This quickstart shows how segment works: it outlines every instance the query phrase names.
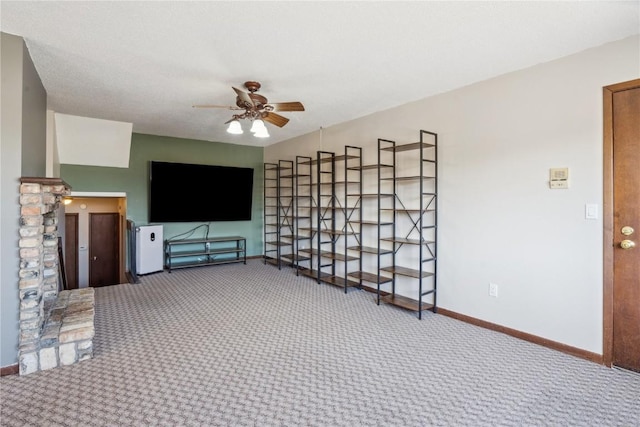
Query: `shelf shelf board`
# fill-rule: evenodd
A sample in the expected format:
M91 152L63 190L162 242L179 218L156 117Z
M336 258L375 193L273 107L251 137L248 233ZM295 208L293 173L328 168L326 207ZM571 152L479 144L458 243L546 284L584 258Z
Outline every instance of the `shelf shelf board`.
M307 216L289 215L282 215L279 217L289 219L308 219L311 217ZM285 225L292 225L290 224L282 224Z
M198 250L190 251L168 252L166 254L172 258L185 257L190 257L205 256L209 254L204 250L200 249Z
M378 292L377 285L371 285L367 283L369 282L365 282L361 284L360 289L370 293L377 294ZM389 295L390 293L386 291L380 290L379 293L381 297L384 296Z
M374 193L364 193L360 195L362 196L360 197L376 197L380 196L381 197L393 197L396 195L392 193L380 193L382 194Z
M172 245L179 244L189 244L208 243L206 242L213 243L222 242L241 241L245 241L246 239L240 236L227 236L229 237L206 238L182 239L166 240L167 243Z
M292 244L292 242L283 242L279 241L275 242L275 241L273 242L264 242L271 245L283 247L286 246L291 246Z
M297 262L308 261L311 259L309 257L292 254L284 254L280 256L282 258L293 262Z
M341 261L352 261L360 259L354 256L346 255L340 253L336 253L329 251L313 249L312 250L308 249L300 249L297 251L304 253L309 253L315 256L319 255L325 258L338 260Z
M319 251L316 249L305 248L301 248L300 250L299 248L299 252L307 253L315 255L318 255ZM321 253L325 253L325 252L329 254L332 253L329 251L320 251Z
M337 185L352 184L360 184L360 182L358 181L347 181L341 180L343 181L335 181L336 186Z
M398 266L392 266L388 267L381 268L381 271L383 271L404 276L420 279L418 278L424 278L428 277L433 276L433 273L424 271L421 274L419 270Z
M263 257L263 260L267 263L274 265L278 265L278 260L276 258L268 257Z
M220 254L225 253L240 253L244 252L244 248L238 248L232 247L234 248L214 248L209 250L209 254L212 255Z
M394 209L388 208L383 208L379 211L394 212L417 213L423 212L424 213L431 212L435 212L435 209L425 209L421 211L420 209L408 209L398 208Z
M354 261L359 260L359 257L352 256L350 255L346 255L338 253L337 253L335 254L334 255L334 259L341 261Z
M305 276L310 277L316 279L318 278L318 274L320 274L321 281L324 278L332 276L331 275L331 274L323 272L318 273L318 271L313 269L304 268L300 268L300 272Z
M341 276L328 275L321 278L320 280L324 283L330 284L336 286L344 288L345 287L358 287L360 286L359 282L352 281L345 278Z
M414 176L400 176L393 178L392 177L386 178L381 178L381 180L390 181L394 180L397 181L406 181L424 179L435 179L435 177L431 176L421 176L418 175Z
M174 260L171 262L170 269L171 270L201 266L216 265L235 263L244 262L244 258L231 258L227 259L210 260L194 261L186 261L182 262Z
M349 155L348 156L342 155L336 155L332 156L323 158L318 161L318 159L316 159L309 161L300 162L299 164L304 165L315 165L319 163L329 163L333 161L343 161L349 159L354 159L359 158L359 156Z
M419 302L416 300L403 296L395 294L396 295L390 294L391 295L382 296L380 299L386 303L400 307L409 310L416 312L420 311ZM434 305L423 302L422 305L422 310L432 310Z
M282 238L284 238L292 240L299 240L308 239L308 236L292 235L281 235Z
M319 231L322 233L334 235L353 235L357 233L351 231L337 230L332 230L324 229Z
M349 224L371 225L378 225L378 222L376 221L365 220L355 219L345 221Z
M415 142L413 143L404 144L400 145L397 145L390 147L381 148L381 150L394 152L400 152L405 151L416 150L421 148L434 148L436 145L422 142Z
M379 164L373 164L369 165L363 165L362 167L356 168L349 168L347 169L354 170L371 170L378 169L378 167L383 168L393 168L393 165L383 164L377 165Z
M374 247L366 246L351 246L346 249L372 254L378 254L378 248ZM383 255L390 254L394 251L390 249L380 248L380 254Z
M380 240L398 243L415 245L426 244L424 245L436 243L434 241L416 239L413 239L396 237L393 237L389 238L383 238Z
M362 271L352 272L347 274L349 275L347 276L373 283L379 283L381 284L390 282L394 279L384 276Z
M366 225L370 225L374 226L379 225L383 226L386 225L393 225L393 222L380 222L372 220L349 220L346 222L351 223Z

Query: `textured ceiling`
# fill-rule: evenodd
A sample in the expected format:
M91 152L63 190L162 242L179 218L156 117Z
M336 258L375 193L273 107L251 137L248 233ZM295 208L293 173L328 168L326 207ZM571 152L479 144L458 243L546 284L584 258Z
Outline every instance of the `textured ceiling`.
M325 127L556 58L640 32L639 2L390 2L239 2L21 2L1 1L1 31L24 37L49 97L49 107L57 112L103 119L132 122L134 132L252 145L268 145ZM192 104L234 104L235 95L230 86L240 87L248 79L262 82L261 93L272 102L303 101L307 112L281 113L292 120L282 129L268 125L272 137L264 139L226 133L223 123L231 117L231 111L192 109Z

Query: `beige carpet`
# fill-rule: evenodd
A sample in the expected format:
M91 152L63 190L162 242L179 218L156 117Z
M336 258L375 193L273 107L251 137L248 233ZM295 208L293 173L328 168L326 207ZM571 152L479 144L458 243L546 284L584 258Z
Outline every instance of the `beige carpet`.
M143 276L141 284L96 288L96 320L95 359L79 364L22 377L12 376L1 378L1 426L195 425L254 426L640 426L640 378L429 312L420 321L409 312L390 306L376 306L373 294L352 289L346 296L339 288L316 284L313 280L252 260L247 264L195 268Z

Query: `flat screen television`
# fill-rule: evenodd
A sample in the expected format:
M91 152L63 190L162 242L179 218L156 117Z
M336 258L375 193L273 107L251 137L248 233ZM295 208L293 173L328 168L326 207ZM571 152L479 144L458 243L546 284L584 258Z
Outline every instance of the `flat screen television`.
M253 168L248 168L150 161L149 170L149 221L153 223L172 222L246 221L251 220L253 189Z

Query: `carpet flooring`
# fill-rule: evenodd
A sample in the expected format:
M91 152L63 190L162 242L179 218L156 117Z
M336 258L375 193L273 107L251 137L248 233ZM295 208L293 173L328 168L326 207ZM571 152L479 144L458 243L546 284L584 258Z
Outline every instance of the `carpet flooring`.
M252 259L247 264L195 268L142 276L141 283L96 288L96 329L94 359L70 366L23 376L7 376L0 379L1 426L502 426L640 426L640 377L620 370L611 369L501 334L428 312L420 322L412 313L388 305L376 306L373 294L353 289L346 296L342 290L295 274L293 269L279 269Z

